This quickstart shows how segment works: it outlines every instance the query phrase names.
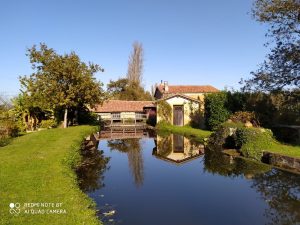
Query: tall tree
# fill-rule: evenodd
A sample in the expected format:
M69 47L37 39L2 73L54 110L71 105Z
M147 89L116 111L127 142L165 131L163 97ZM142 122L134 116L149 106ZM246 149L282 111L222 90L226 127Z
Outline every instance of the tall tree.
M143 84L142 83L143 64L144 51L143 50L142 44L138 42L134 42L133 45L133 50L129 58L128 67L127 78L130 83L135 83L139 85Z
M29 96L31 100L37 103L42 108L49 108L54 110L59 107L64 109L64 127L67 127L68 115L68 110L72 107L82 104L86 104L91 106L102 101L103 94L102 83L96 80L94 76L96 72L104 70L99 65L91 63L87 64L81 61L78 55L76 55L74 51L69 54L59 55L52 48L48 48L46 44L40 44L40 49L38 49L34 46L28 50L28 55L34 71L29 77L26 76L20 77L21 86L24 92Z
M267 56L267 59L263 62L258 70L254 72L252 72L253 78L246 80L244 89L259 89L268 91L277 90L281 90L287 88L295 88L300 87L300 0L256 0L253 9L253 15L256 20L260 22L269 24L270 26L266 36L273 38L267 44L267 45L271 43L275 46Z
M119 79L115 81L111 80L110 81L107 85L107 91L110 99L127 100L152 100L152 96L151 96L150 92L144 90L144 88L137 84L138 83L132 82L131 83L125 78L119 78Z

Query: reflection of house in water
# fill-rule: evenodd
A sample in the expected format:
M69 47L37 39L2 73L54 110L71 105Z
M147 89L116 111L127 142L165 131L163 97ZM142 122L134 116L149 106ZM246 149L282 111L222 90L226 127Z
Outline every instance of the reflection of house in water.
M140 129L139 127L112 127L108 129L102 129L99 134L99 139L103 140L104 139L111 140L118 139L122 139L149 138L149 133L148 131L144 129Z
M153 155L161 159L177 163L182 163L203 155L204 151L204 146L201 144L193 141L181 135L173 134L163 137L161 136L157 136L156 145L156 146L153 150Z

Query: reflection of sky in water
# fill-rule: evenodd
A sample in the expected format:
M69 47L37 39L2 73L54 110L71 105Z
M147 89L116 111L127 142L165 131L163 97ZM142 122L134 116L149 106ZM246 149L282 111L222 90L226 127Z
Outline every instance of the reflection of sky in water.
M159 151L159 139L145 138L143 139L131 139L107 141L100 141L98 149L104 150L104 155L111 158L108 164L109 170L104 171L103 182L105 186L97 190L88 193L96 202L101 213L111 210L117 210L113 216L105 217L106 224L111 224L118 220L121 224L156 225L161 224L165 225L222 224L238 225L269 224L300 224L300 203L299 199L300 187L299 175L294 175L274 169L270 171L268 166L251 162L246 162L240 159L232 160L226 156L221 156L208 151L202 156L180 163L167 162L155 156ZM174 151L183 154L187 149L179 150L183 139L175 136L175 145L171 142L171 148L161 151L167 156ZM193 147L188 148L190 152L198 148L193 142ZM113 218L113 222L108 221Z

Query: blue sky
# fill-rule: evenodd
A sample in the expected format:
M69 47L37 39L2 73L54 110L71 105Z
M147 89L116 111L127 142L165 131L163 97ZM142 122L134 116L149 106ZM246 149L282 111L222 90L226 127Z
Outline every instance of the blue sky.
M265 33L267 28L252 19L250 13L253 0L247 0L122 0L50 0L46 1L38 0L30 0L22 1L10 0L0 2L0 92L9 95L17 94L19 90L18 75L29 75L32 71L28 58L25 54L28 47L44 42L59 53L65 53L73 50L80 56L83 61L89 61L99 64L105 69L105 73L98 73L97 78L106 84L110 79L116 79L126 75L129 55L134 41L142 42L145 54L144 79L145 88L149 89L152 84L165 80L172 84L210 84L218 88L231 87L238 88L240 79L249 77L251 71L256 69L259 63L263 61L268 50L262 45L266 42Z

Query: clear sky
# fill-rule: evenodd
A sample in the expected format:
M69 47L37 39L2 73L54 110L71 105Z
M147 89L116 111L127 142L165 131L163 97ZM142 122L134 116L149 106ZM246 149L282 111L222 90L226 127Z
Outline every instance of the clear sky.
M209 84L221 89L228 87L238 88L240 79L249 77L250 71L255 70L263 60L268 50L262 45L266 42L265 33L267 28L252 19L250 13L253 0L46 0L9 0L0 2L0 93L11 95L17 94L19 90L18 75L29 75L32 71L28 58L25 54L28 47L44 42L59 53L65 53L73 50L86 62L90 61L99 64L105 69L105 73L98 73L96 77L106 84L111 79L116 79L126 75L129 55L134 41L142 42L145 54L144 83L146 88L150 89L151 85L164 80L172 84L179 84L202 85Z

